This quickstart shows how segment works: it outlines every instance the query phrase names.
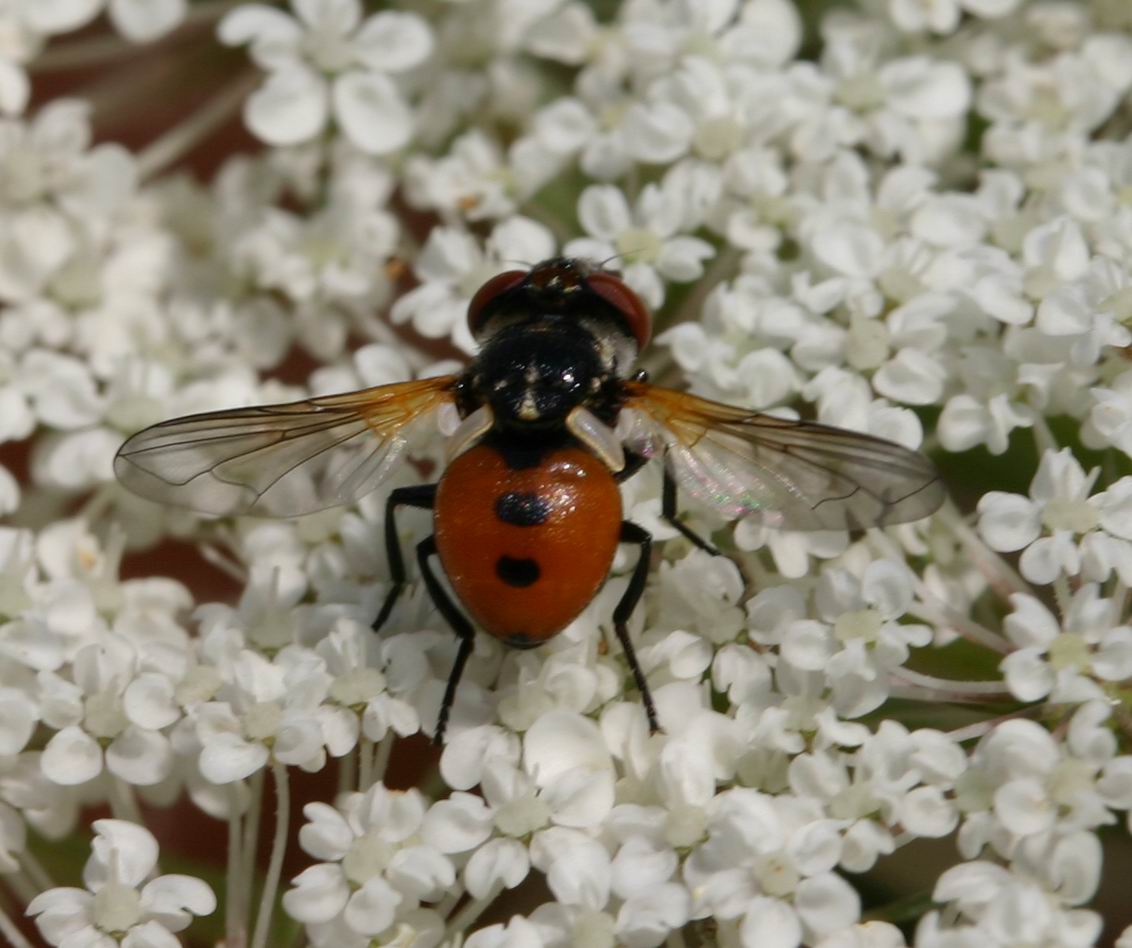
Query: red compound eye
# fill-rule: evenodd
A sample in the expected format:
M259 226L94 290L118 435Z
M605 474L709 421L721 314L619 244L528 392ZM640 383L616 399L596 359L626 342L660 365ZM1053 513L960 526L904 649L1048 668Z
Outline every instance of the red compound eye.
M588 276L586 281L589 288L617 310L625 320L630 331L637 341L638 351L643 350L651 336L651 315L640 297L621 279L612 273L598 272Z
M474 295L468 307L468 325L473 337L477 338L486 320L490 303L503 294L521 283L528 275L528 271L513 270L500 273L487 280Z

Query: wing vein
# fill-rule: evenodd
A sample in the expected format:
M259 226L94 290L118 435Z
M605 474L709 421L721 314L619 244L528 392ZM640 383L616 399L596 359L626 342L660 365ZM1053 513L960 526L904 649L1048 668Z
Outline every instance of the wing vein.
M223 515L251 513L273 516L295 516L354 501L375 488L387 477L403 451L408 426L453 399L457 376L443 376L296 402L191 415L158 423L134 435L120 448L113 465L120 482L143 497L204 512Z
M915 520L932 513L944 500L943 485L931 462L921 454L877 437L815 423L775 418L644 383L627 382L625 406L646 417L645 429L627 439L627 446L651 457L660 445L674 445L678 450L663 450L677 483L693 496L731 517L754 515L770 525L795 530L849 529Z

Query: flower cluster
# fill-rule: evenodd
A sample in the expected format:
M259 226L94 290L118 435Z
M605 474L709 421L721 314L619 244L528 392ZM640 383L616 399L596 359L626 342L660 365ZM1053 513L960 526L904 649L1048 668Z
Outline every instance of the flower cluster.
M1107 894L1106 862L1132 828L1132 15L1117 0L859 0L835 5L797 0L474 0L363 5L355 0L217 3L11 0L0 9L0 453L0 696L0 940L24 948L33 924L49 945L167 946L217 902L201 879L160 872L149 817L163 807L227 830L223 939L267 948L287 915L315 947L628 948L714 944L747 948L1000 948L1110 943L1131 921ZM615 268L653 312L655 341L639 360L655 382L758 411L853 429L930 454L944 472L953 500L919 523L851 531L780 531L756 514L732 522L680 491L680 525L711 542L697 548L668 519L658 460L620 486L624 516L653 535L654 564L628 628L663 730L652 734L612 618L637 560L623 548L605 585L576 620L537 649L518 651L478 634L454 701L443 752L427 753L459 645L412 562L399 600L378 634L370 628L400 571L386 539L407 553L431 533L427 515L407 509L390 524L386 492L439 474L456 419L441 412L375 494L292 520L211 517L138 499L114 479L113 456L127 435L174 415L315 397L457 371L476 350L466 312L486 279L562 254ZM114 140L115 115L148 115L159 93L131 72L136 51L173 33L159 52L177 87L171 110ZM301 800L303 869L283 879L295 772L330 774L338 792ZM93 838L87 866L56 882L40 860L45 842ZM227 81L208 97L186 80L207 60ZM267 861L257 867L261 822L273 826ZM18 900L35 922L7 914Z
M38 929L49 945L101 945L115 943L131 946L178 944L172 933L186 928L197 915L208 915L216 909L216 897L206 883L194 877L169 874L154 876L158 855L158 842L148 830L128 820L102 819L93 823L92 853L83 870L84 888L54 888L37 895L28 905L28 914L35 916Z

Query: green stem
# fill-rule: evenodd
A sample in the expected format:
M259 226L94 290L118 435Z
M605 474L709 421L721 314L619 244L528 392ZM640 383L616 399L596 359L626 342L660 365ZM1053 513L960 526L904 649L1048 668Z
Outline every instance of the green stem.
M50 875L29 849L19 855L20 864L29 877L41 891L54 888L55 884Z
M4 910L0 907L0 934L12 948L33 948L32 944L23 936L15 924Z
M126 59L144 55L145 47L117 35L111 35L60 43L50 47L28 64L28 69L33 73L57 72L101 66L116 60ZM180 34L188 28L213 22L240 4L244 0L217 0L213 2L193 4L181 24L168 35ZM153 42L160 42L167 37L162 36Z
M119 777L111 777L111 790L108 801L113 815L116 819L120 819L144 825L144 821L131 785L127 783Z
M359 742L358 751L359 766L358 771L358 782L357 787L360 792L366 792L373 784L373 740L363 736Z
M246 939L246 915L241 894L241 880L243 876L243 855L241 851L241 843L243 831L236 784L229 787L229 801L227 858L225 920L225 945L234 948L245 945Z
M1038 413L1035 417L1033 429L1036 446L1038 450L1039 457L1047 451L1057 451L1059 447L1044 415Z
M358 753L349 753L338 758L338 794L348 793L357 786L357 775Z
M1032 715L1038 710L1038 706L1031 706L1020 710L962 727L948 731L947 735L954 741L959 742L980 738L1008 720Z
M242 846L243 863L239 881L240 916L246 931L254 882L256 875L256 858L264 792L264 771L260 770L249 781L249 805L244 817L244 832Z
M893 677L917 688L925 689L937 694L954 697L960 700L969 700L973 698L1010 698L1010 692L1004 683L999 681L964 681L944 679L920 673L903 667L892 670Z
M246 584L248 580L247 570L242 567L217 546L208 542L202 542L197 545L197 549L203 559L241 584Z
M378 743L374 753L374 760L372 773L374 782L383 782L394 744L395 736L391 729L386 734L384 738Z
M258 78L250 72L242 77L233 78L212 100L181 121L137 153L136 159L139 175L144 180L152 179L182 159L190 151L229 120L238 110Z
M290 807L289 778L286 766L277 760L272 765L272 773L276 796L276 822L268 868L260 901L251 946L255 948L266 948L280 880L284 855L286 850Z
M992 589L1002 598L1007 599L1011 593L1023 593L1032 594L1032 587L998 554L987 546L974 530L963 519L951 504L947 504L936 514L937 520L949 529L970 557L973 565L983 573Z
M1059 615L1064 620L1068 613L1072 599L1072 592L1070 588L1069 582L1066 576L1060 574L1054 578L1053 587L1054 596Z
M952 628L964 639L1004 655L1014 650L1012 645L1006 638L980 624L945 604L930 603L921 601L910 608L907 613L908 617L921 619L934 626Z
M499 893L498 888L482 899L474 899L470 901L454 915L446 926L443 941L447 943L453 943L457 935L461 935L493 904Z
M21 869L4 875L4 882L17 898L26 905L39 894L39 889L30 877L25 869Z

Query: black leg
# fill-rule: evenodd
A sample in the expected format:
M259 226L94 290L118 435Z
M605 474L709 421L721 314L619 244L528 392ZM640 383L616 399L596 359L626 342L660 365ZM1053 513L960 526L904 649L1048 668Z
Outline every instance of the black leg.
M391 492L386 502L385 521L385 539L388 561L393 584L372 626L375 632L381 628L388 618L404 587L406 577L395 520L395 509L404 506L425 509L432 509L437 489L437 484L430 484L398 488Z
M431 568L429 558L437 552L436 537L431 535L417 545L418 562L426 588L433 602L460 640L456 658L446 686L438 717L437 727L434 736L434 744L442 746L450 710L454 700L457 687L474 642L474 630L471 624L450 599Z
M647 463L649 459L643 455L626 448L624 451L625 459L625 465L623 469L615 474L615 480L619 483L623 482L634 475Z
M640 556L625 592L613 613L615 631L627 659L629 667L642 698L651 733L660 730L654 703L646 681L640 667L627 631L627 622L643 593L649 572L652 536L640 526L629 521L622 521L620 540L627 543L634 543L640 545Z
M722 555L721 551L712 544L701 537L683 523L677 519L677 484L666 462L664 468L662 494L662 518L698 548L714 556Z

